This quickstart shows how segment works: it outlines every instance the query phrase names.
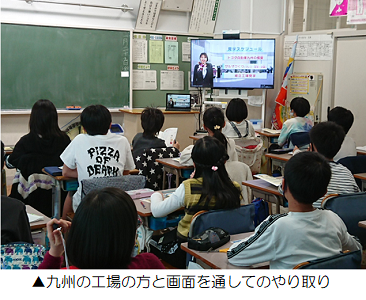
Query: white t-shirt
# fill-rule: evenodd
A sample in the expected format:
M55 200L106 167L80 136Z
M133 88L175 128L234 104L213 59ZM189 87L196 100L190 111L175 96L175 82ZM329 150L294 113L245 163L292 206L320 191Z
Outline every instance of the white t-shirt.
M86 134L78 134L61 155L61 159L68 168L73 169L77 168L79 187L73 197L73 210L75 212L80 202L82 189L81 182L84 179L99 177L122 176L124 170L131 170L135 168L135 166L129 144L128 140L123 136L113 133L109 133L105 135L97 135L93 136Z
M362 246L348 233L345 225L339 216L328 210L316 210L309 212L290 212L286 214L270 216L258 226L252 236L232 245L227 254L229 262L238 266L248 266L263 262L270 261L270 268L277 269L291 269L298 264L305 261L328 257L339 253L343 250L348 250L353 251L362 249Z
M243 120L242 122L238 123L234 122L235 125L243 137L251 137L255 137L255 132L254 128L252 124L249 120ZM222 133L227 137L234 138L238 138L238 135L232 126L229 121L227 121L224 128L222 129ZM248 135L246 136L247 132L247 126L248 128ZM247 125L248 123L248 127Z
M347 136L346 136L343 142L339 151L332 160L337 161L345 157L351 156L355 156L357 155L356 144L354 140L351 137Z

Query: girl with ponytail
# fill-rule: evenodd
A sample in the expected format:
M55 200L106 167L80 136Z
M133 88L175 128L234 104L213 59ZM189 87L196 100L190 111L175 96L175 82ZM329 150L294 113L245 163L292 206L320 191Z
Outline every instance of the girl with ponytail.
M164 200L163 196L161 192L155 192L151 198L151 209L154 217L163 217L173 212L182 207L185 207L185 215L179 223L177 230L177 239L181 242L186 240L188 235L191 221L194 214L201 210L226 209L235 208L240 206L241 194L241 186L237 183L231 181L224 165L228 158L224 144L215 137L207 136L197 141L192 150L192 157L195 170L191 178L184 181L180 185L170 197ZM213 135L220 133L217 128Z

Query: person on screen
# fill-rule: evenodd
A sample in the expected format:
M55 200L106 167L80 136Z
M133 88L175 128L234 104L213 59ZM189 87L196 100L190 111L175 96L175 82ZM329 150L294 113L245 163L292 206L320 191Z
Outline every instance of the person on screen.
M201 53L200 55L200 59L199 63L195 65L194 69L193 84L194 86L211 87L213 86L213 68L211 64L206 61L208 61L208 57L206 53Z
M174 107L174 103L172 98L170 98L168 102L168 106L169 108L173 108Z

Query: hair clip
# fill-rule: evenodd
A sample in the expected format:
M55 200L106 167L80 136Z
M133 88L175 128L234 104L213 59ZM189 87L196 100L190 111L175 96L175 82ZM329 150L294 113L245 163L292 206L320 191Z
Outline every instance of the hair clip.
M217 171L218 169L218 167L216 166L212 166L212 168L210 168L214 171Z
M215 130L219 130L221 128L220 125L215 125L214 128Z

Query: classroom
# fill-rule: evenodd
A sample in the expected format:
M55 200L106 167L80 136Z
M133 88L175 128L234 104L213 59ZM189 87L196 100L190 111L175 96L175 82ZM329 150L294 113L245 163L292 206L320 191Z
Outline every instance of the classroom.
M340 11L342 6L331 0L142 0L126 0L82 1L32 1L2 0L1 5L1 67L1 139L5 146L14 146L29 130L29 121L32 105L39 99L48 99L54 103L57 110L59 127L65 131L76 122L80 122L80 114L88 105L101 104L108 108L113 123L121 126L130 146L136 134L143 131L140 120L143 109L150 106L163 109L165 119L162 131L175 127L179 129L176 138L180 145L180 151L198 142L196 134L203 130L203 112L205 108L217 107L224 111L231 98L242 98L248 106L248 119L253 123L258 138L262 140L263 148L268 148L275 139L264 133L263 128L271 129L278 96L281 90L295 44L296 50L289 79L286 83L287 100L302 96L309 100L312 120L316 123L327 121L328 110L338 106L348 108L354 114L354 122L347 135L354 140L361 154L366 154L365 118L366 106L366 61L364 53L366 46L366 7L361 17L333 13L331 7L334 3ZM256 87L220 86L216 89L193 84L193 67L202 56L203 43L215 45L214 41L273 40L272 59L265 72L252 73L258 76L266 76L272 81ZM275 215L288 211L283 196L276 189L269 192L243 184L243 189L269 202L269 212ZM179 165L172 161L164 169L162 186L172 188L180 182L170 182L171 176L164 176L169 170L179 178L187 168L191 173L193 168ZM190 94L191 105L188 110L168 111L170 97ZM267 156L267 163L259 168L271 175L277 161L283 176L284 164L276 155ZM210 268L235 268L228 261L212 262L212 256L198 256ZM217 62L214 87L221 78L234 78L233 70L223 72ZM16 171L6 169L6 183L10 186ZM139 215L146 218L139 210L143 211L147 202L135 201ZM205 54L207 62L224 61L220 58ZM60 203L53 205L53 213L60 209ZM245 69L250 67L244 65L233 69ZM187 249L190 255L198 255L194 251ZM56 195L62 192L57 186ZM291 108L287 105L287 116ZM356 9L349 4L348 9ZM100 172L95 167L92 172ZM70 76L74 71L77 76Z

